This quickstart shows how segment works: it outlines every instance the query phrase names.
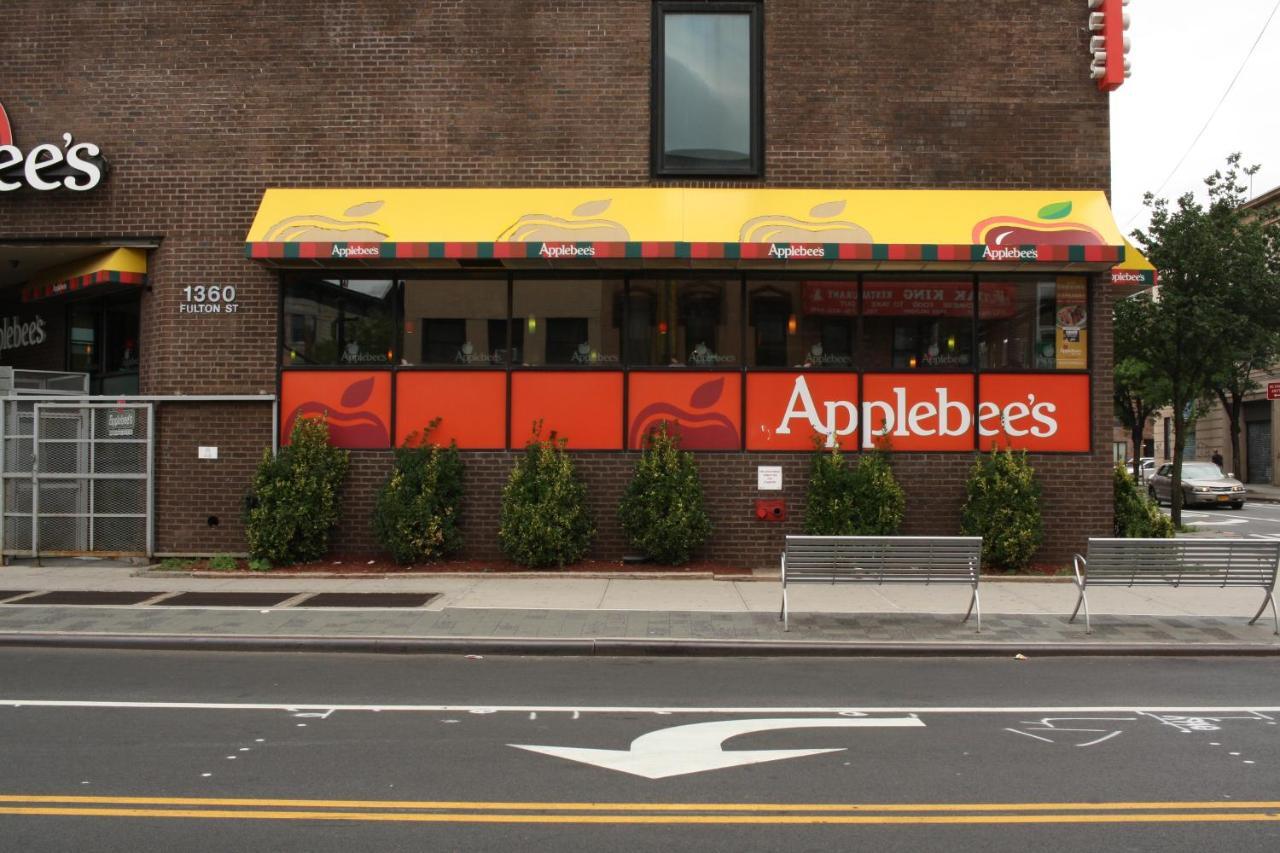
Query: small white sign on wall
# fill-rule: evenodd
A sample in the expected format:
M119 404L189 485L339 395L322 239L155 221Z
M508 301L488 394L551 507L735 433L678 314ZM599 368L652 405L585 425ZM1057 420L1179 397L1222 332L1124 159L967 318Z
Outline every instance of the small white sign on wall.
M204 459L216 460L218 457L218 447L214 446L198 446L198 458L203 460Z
M776 491L782 489L782 466L757 466L758 480L758 490L763 491Z

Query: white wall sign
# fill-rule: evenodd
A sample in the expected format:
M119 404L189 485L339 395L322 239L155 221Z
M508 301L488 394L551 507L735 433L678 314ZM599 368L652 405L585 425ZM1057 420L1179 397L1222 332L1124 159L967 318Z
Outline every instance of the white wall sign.
M198 446L198 458L204 460L204 459L215 460L218 458L218 447L214 446Z
M108 412L107 417L108 437L133 437L136 427L136 409L122 409Z
M763 491L774 491L782 489L782 466L757 466L758 480L758 490Z
M179 314L229 314L238 312L237 290L234 285L200 285L196 286L188 286L182 289L183 300L179 305Z
M24 321L18 316L0 319L0 352L41 345L46 339L44 319L38 315L28 321Z
M45 142L25 151L16 145L14 135L4 107L0 103L0 192L16 191L25 186L38 191L50 191L64 188L79 192L93 189L101 183L106 167L99 146L93 143L75 143L71 133L63 133L61 145Z

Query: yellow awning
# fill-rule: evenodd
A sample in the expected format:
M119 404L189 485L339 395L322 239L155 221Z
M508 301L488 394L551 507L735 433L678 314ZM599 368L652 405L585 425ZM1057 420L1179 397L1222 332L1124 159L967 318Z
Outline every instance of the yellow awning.
M1151 287L1157 284L1158 276L1156 269L1146 257L1125 238L1125 259L1111 269L1111 280L1114 285L1121 286L1129 286L1141 288Z
M30 301L63 295L96 286L109 284L140 285L145 284L147 269L147 250L135 248L119 248L86 258L49 268L36 273L22 291L22 301Z
M577 261L599 266L654 261L748 265L905 265L920 268L942 264L954 269L997 264L1107 269L1125 257L1125 244L1102 191L1026 191L650 188L475 189L273 189L266 191L246 241L246 256L281 265L358 263L409 266L435 261L493 261L521 265Z

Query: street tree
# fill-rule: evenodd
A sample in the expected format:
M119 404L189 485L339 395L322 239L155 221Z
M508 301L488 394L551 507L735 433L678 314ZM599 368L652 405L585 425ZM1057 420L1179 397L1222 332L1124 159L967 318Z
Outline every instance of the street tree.
M1169 383L1162 373L1145 359L1141 344L1158 333L1157 307L1149 290L1118 301L1114 310L1115 363L1114 374L1114 405L1116 416L1129 431L1133 445L1133 475L1136 482L1141 482L1140 461L1145 425L1152 415L1170 402Z
M1148 229L1133 234L1160 274L1160 284L1154 306L1154 329L1152 335L1134 343L1139 357L1167 382L1174 426L1171 513L1174 524L1180 527L1182 503L1181 474L1187 434L1198 401L1213 393L1214 379L1223 373L1223 365L1230 356L1225 343L1233 340L1243 321L1241 305L1230 293L1234 281L1270 282L1277 287L1275 254L1280 248L1252 223L1241 208L1246 192L1240 176L1252 172L1241 168L1239 154L1228 156L1226 171L1216 171L1206 179L1208 204L1202 204L1189 192L1172 204L1147 192L1143 203L1152 210ZM1264 320L1275 325L1274 314Z

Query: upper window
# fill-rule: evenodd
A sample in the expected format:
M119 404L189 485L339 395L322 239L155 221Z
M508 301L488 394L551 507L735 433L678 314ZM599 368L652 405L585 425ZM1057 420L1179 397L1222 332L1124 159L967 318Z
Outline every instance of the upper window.
M661 176L701 175L758 176L763 170L761 57L762 49L760 4L752 2L668 2L661 0L654 5L653 135L652 148L654 174Z

